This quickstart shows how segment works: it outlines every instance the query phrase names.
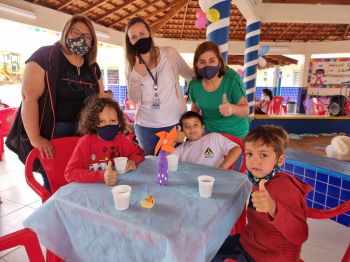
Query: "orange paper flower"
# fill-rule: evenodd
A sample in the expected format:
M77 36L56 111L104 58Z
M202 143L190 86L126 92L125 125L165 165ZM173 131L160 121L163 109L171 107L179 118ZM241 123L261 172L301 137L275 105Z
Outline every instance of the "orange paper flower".
M177 135L176 131L176 127L173 127L169 133L165 131L162 131L155 134L160 138L155 148L155 150L154 154L156 155L160 149L161 149L170 153L174 151L175 149L173 145L175 144L176 136Z

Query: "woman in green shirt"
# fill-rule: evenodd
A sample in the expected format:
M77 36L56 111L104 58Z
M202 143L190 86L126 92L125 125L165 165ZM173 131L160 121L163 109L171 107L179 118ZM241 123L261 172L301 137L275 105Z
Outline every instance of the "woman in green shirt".
M242 138L247 134L249 129L248 118L249 108L246 96L246 90L238 74L233 70L226 66L220 54L218 46L212 42L207 41L200 44L197 48L195 52L193 64L195 73L195 79L190 82L189 87L189 97L192 102L192 106L191 110L197 112L201 109L206 129L210 132L226 133L237 137Z

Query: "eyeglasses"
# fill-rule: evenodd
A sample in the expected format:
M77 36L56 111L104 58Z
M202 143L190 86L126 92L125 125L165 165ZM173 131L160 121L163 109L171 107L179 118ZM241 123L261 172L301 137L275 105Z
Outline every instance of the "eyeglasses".
M82 36L84 37L86 41L91 42L93 38L92 34L88 33L83 34L81 31L75 28L71 28L71 35L75 38Z

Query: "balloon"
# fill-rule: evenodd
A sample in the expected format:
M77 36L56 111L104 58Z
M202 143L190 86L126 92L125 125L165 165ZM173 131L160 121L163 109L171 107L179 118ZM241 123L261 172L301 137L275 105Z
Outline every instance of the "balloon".
M196 12L196 18L198 18L206 14L200 9L199 8Z
M244 75L244 71L240 69L239 68L236 72L239 74L240 78L243 78Z
M268 53L270 48L270 46L269 45L265 45L261 47L259 52L259 56L262 56Z
M209 21L213 23L218 21L220 18L220 14L218 10L216 9L210 9L207 13L206 11L206 15Z
M267 63L265 59L265 57L264 59L261 55L258 59L258 63L260 67L265 67Z
M208 0L199 0L199 5L202 11L206 13L209 9L210 7L210 1Z
M205 28L207 24L208 21L207 20L206 16L202 15L204 16L202 16L198 18L197 19L195 23L196 28L201 29Z

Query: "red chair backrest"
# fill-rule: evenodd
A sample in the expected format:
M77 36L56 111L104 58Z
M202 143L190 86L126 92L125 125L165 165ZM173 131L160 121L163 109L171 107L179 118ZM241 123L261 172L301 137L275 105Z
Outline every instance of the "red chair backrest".
M268 113L269 115L274 114L280 115L280 114L284 113L283 110L282 105L284 98L281 96L274 96L270 102L269 104Z
M0 136L7 136L11 128L17 112L18 108L6 108L0 110L0 117L1 125L0 132Z
M30 261L43 262L45 262L45 260L41 250L37 236L33 231L27 228L25 228L6 235L0 237L0 251L3 251L16 246L22 245L25 247L28 257Z
M127 98L126 98L124 102L126 109L133 110L137 109L136 108L136 104Z
M223 133L221 133L221 134L235 143L238 144L242 151L242 155L243 159L242 164L238 172L246 174L246 164L245 151L243 143L240 138L233 136L229 134ZM233 167L233 166L229 168L232 169Z
M27 182L32 189L42 198L42 202L44 202L63 185L67 184L64 175L65 169L80 137L64 137L60 138L54 139L50 141L54 148L54 159L41 158L40 154L38 149L34 148L29 154L26 161L25 168L25 174ZM35 159L39 159L47 175L51 188L52 194L43 187L34 179L33 172L33 167Z
M350 99L347 99L346 104L345 112L347 116L350 116Z

